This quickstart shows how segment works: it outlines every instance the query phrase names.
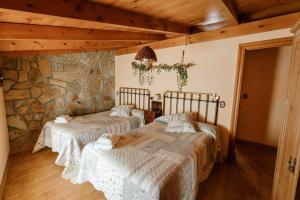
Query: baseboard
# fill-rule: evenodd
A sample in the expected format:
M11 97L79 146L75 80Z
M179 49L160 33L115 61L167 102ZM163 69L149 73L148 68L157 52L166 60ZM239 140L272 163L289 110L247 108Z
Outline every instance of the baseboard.
M245 144L253 146L260 148L266 149L274 151L277 151L277 147L269 145L258 143L250 141L248 141L241 139L236 139L236 143Z
M0 200L4 200L4 191L6 183L8 171L9 161L9 156L5 167L5 168L3 176L0 187Z

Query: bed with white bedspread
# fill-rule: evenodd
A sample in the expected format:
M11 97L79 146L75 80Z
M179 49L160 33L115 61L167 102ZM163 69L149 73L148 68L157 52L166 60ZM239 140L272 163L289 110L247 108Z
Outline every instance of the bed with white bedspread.
M47 122L44 126L36 144L34 148L33 153L37 152L47 146L51 148L53 152L58 152L58 156L55 163L59 165L66 166L62 174L64 178L68 179L74 176L77 172L81 155L81 152L84 146L89 143L95 141L104 133L124 134L143 125L143 120L140 116L119 117L115 117L109 116L112 111L103 112L82 116L76 117L67 123L61 124L54 123L53 121Z
M86 145L82 152L80 165L80 169L78 175L73 177L73 182L78 183L90 182L98 190L103 192L108 200L152 200L165 199L172 200L187 199L185 200L195 199L198 189L199 183L208 177L217 159L217 155L220 148L220 137L218 131L214 133L201 131L194 133L171 133L165 131L167 124L159 122L154 122L143 127L127 133L135 138L130 142L110 150L103 150L96 147L95 142Z

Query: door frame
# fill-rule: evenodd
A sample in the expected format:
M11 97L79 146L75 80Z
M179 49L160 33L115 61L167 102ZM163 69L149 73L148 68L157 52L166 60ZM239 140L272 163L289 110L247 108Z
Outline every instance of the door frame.
M239 45L236 74L234 92L232 113L229 138L228 153L228 160L230 161L234 161L235 159L235 145L237 129L238 118L240 101L241 93L241 89L243 77L244 64L246 51L249 50L254 50L272 48L277 47L288 46L292 46L293 41L293 37L283 37L285 38L280 38L268 40L253 42L247 43L243 43Z

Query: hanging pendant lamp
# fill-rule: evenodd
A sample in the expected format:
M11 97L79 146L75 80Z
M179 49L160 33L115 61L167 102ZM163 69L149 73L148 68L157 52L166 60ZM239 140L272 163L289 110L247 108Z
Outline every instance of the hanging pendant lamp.
M135 59L140 61L147 65L149 67L151 67L153 62L157 62L157 58L155 53L153 49L149 46L144 46L146 47L141 48L137 53L135 57Z

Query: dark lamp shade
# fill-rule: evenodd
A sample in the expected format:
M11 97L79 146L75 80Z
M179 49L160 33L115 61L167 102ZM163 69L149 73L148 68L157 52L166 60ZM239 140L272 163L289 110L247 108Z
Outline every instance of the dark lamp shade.
M149 46L146 46L144 47L138 51L135 57L136 60L143 61L145 59L151 60L156 62L157 60L156 54L155 53L153 49Z

